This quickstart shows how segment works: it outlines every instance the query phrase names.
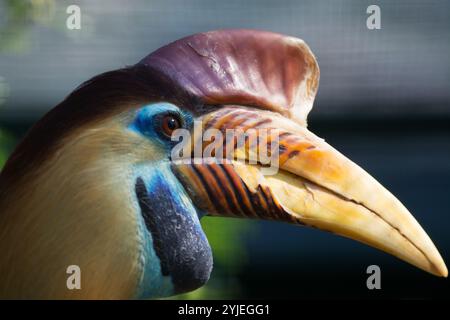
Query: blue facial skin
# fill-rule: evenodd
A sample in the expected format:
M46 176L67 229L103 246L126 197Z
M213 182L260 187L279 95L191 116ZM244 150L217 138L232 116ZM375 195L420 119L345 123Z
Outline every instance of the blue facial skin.
M136 188L136 209L139 228L138 232L143 245L140 261L143 271L137 291L136 298L142 298L161 297L194 290L207 282L212 268L212 254L209 244L201 227L196 209L182 186L171 170L169 160L171 149L176 142L161 133L161 119L168 114L176 116L180 121L183 128L189 129L192 125L192 116L188 113L169 103L158 103L140 108L129 129L145 136L151 143L159 145L166 156L161 161L145 163L134 166L134 176Z

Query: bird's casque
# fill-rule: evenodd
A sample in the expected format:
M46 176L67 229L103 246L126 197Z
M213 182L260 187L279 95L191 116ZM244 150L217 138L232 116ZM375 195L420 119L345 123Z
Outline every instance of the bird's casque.
M211 249L198 220L205 215L213 215L275 220L314 227L355 239L385 251L433 274L447 276L446 266L431 240L404 206L388 191L366 172L307 129L307 116L312 107L319 83L319 68L311 51L302 40L278 34L253 30L223 30L192 35L158 49L133 66L102 74L84 83L40 120L29 132L10 157L0 175L0 298L151 298L168 296L198 288L208 281L213 264ZM231 147L235 153L229 162L206 161L191 153L184 154L184 159L200 161L174 161L172 152L176 144L171 135L178 129L193 133L197 128L225 133L229 129L277 132L279 143L276 174L266 175L262 163L249 164L244 157L256 153L262 146L250 138ZM71 265L78 265L81 271L81 289L68 290L66 269ZM201 149L206 150L209 144L201 141ZM193 137L187 144L196 144Z

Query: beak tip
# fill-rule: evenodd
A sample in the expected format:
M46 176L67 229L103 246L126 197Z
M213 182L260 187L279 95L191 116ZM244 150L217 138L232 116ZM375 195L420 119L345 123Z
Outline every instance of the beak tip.
M439 277L446 278L448 277L448 273L447 269L443 270L439 270L439 271L434 273L435 275Z
M439 256L439 259L434 260L434 264L433 262L430 266L429 272L439 277L447 278L448 276L448 270L445 263L443 259Z
M442 263L442 265L439 269L439 276L446 278L448 277L448 271L446 266L445 263Z

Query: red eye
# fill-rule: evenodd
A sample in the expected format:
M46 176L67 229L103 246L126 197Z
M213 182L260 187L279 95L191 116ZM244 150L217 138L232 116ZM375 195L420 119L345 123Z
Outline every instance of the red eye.
M173 132L177 129L181 128L181 123L179 119L174 115L165 115L162 120L162 124L161 127L163 134L167 136L167 137L171 137Z

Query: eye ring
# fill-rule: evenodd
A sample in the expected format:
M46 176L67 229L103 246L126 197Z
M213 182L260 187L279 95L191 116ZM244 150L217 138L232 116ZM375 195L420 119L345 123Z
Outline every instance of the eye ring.
M179 116L179 115L173 113L169 113L164 115L163 115L161 119L161 126L160 124L162 134L166 137L170 139L174 131L178 129L182 128L182 122Z

